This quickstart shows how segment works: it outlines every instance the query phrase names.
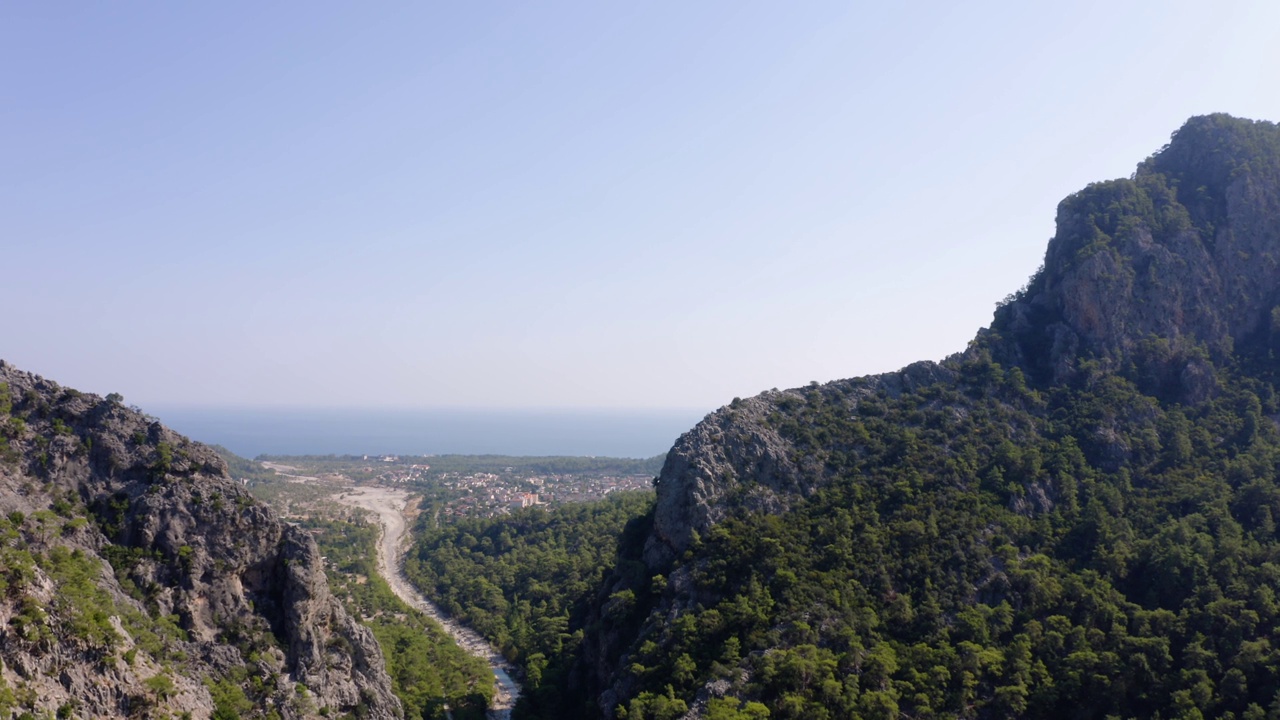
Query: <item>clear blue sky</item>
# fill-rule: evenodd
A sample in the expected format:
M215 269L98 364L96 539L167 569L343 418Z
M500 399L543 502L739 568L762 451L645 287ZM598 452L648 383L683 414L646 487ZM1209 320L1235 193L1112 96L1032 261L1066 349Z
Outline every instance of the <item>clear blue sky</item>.
M1189 116L1217 111L1280 121L1280 4L1222 2L788 3L734 2L557 3L7 3L0 7L0 233L3 245L1 358L73 386L147 404L294 406L708 408L767 389L879 372L958 351L1040 264L1058 200L1092 181L1127 175Z

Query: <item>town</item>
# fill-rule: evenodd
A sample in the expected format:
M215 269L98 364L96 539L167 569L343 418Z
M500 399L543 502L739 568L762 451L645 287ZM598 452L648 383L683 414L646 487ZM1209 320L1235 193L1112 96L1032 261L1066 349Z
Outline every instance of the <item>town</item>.
M515 475L513 467L508 473L446 473L432 480L448 499L444 501L443 514L460 517L490 517L533 506L583 502L598 500L613 492L652 489L652 476L640 475L551 474L520 477Z
M617 492L652 490L653 479L661 468L661 457L645 459L478 456L443 455L439 456L356 455L352 456L265 456L257 459L264 472L242 481L258 488L258 494L266 498L272 490L286 492L295 508L311 486L394 486L422 496L424 503L429 501L441 519L505 515L525 508L595 501Z

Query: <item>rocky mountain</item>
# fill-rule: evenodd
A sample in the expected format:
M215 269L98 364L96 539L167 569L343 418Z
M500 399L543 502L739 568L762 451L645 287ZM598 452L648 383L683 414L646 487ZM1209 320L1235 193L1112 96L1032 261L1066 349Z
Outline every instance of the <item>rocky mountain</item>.
M1175 133L1169 145L1140 165L1132 178L1094 184L1060 203L1056 232L1047 249L1044 267L1021 292L1000 308L985 340L1003 363L1020 366L1042 379L1064 380L1082 359L1098 359L1108 368L1120 370L1133 360L1160 372L1164 391L1180 393L1191 401L1208 394L1204 361L1226 363L1272 331L1272 311L1280 300L1280 196L1280 151L1276 146L1276 125L1218 115L1193 118Z
M1058 208L1057 231L1047 249L1045 262L1026 287L1000 305L992 326L981 332L969 352L940 364L920 362L893 374L833 383L822 390L848 389L850 409L856 410L860 398L881 394L894 396L933 384L953 384L964 358L987 353L1004 366L1018 368L1044 385L1068 381L1083 363L1095 363L1105 370L1132 370L1137 362L1157 382L1145 388L1176 399L1200 400L1214 393L1213 364L1232 363L1241 353L1256 354L1258 340L1280 332L1280 130L1276 125L1216 115L1193 118L1173 135L1172 142L1141 165L1133 178L1097 183L1063 201ZM676 442L658 480L659 506L646 557L651 565L685 550L694 532L703 532L730 508L718 500L738 486L726 480L749 478L747 507L776 512L786 507L788 496L804 496L823 475L819 468L803 470L790 460L792 447L765 418L805 390L766 393L718 411Z
M104 398L67 388L0 362L0 604L0 716L26 712L39 717L340 717L396 718L402 715L372 633L352 620L329 592L316 543L304 532L280 520L227 476L225 463L212 450L176 434L113 396Z
M892 373L764 394L723 407L676 441L656 482L658 498L642 542L621 542L616 566L587 610L582 659L570 687L605 718L1280 717L1280 484L1280 357L1280 127L1216 114L1191 119L1129 178L1094 184L1061 202L1043 266L961 354Z

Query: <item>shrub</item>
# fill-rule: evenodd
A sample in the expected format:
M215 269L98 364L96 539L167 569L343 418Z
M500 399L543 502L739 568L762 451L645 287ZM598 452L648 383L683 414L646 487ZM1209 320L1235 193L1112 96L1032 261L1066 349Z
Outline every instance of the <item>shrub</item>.
M161 673L144 680L144 684L159 700L164 700L170 697L174 694L176 687L173 681L168 674Z

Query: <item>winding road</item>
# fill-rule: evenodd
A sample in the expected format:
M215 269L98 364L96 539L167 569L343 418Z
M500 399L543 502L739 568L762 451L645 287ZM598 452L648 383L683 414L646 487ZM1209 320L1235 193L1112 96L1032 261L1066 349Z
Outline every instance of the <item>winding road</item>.
M511 677L512 667L499 652L475 631L451 619L437 606L417 591L404 575L402 567L403 557L409 541L404 513L410 494L402 490L380 487L347 488L333 498L339 502L373 512L379 519L382 529L378 550L378 563L379 571L397 596L407 604L420 610L440 624L464 650L475 656L485 659L492 669L495 677L495 694L488 713L489 720L509 720L512 708L520 693L520 686Z

